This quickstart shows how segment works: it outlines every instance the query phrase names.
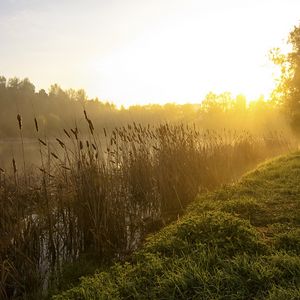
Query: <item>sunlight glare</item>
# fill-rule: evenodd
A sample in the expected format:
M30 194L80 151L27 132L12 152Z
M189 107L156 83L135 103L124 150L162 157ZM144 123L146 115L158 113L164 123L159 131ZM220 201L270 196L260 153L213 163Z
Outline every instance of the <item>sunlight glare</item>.
M209 91L219 92L230 91L233 95L244 94L249 101L263 95L267 98L275 86L273 74L275 70L268 57L268 53L271 48L283 44L283 38L286 37L293 23L287 21L284 28L281 23L279 29L271 27L275 24L264 24L268 7L255 6L242 8L234 7L226 7L221 10L209 10L199 18L198 14L189 12L184 16L182 10L176 14L172 14L125 45L116 49L103 57L93 57L89 62L87 68L94 78L90 81L89 90L105 98L109 98L118 104L130 105L135 104L157 103L162 104L167 102L186 103L184 102L199 103ZM281 13L280 9L275 7L270 18L278 18ZM252 22L253 15L256 15L256 21Z

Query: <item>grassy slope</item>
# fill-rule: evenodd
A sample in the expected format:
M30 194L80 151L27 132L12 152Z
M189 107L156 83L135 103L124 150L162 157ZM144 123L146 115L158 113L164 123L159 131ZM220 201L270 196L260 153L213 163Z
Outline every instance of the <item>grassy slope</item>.
M80 285L54 298L60 299L277 299L300 299L300 152L264 164L254 171L244 176L239 183L198 198L190 207L186 215L177 222L165 228L150 238L141 250L134 254L130 262L123 264L117 264L107 272L103 272L90 277L83 278Z

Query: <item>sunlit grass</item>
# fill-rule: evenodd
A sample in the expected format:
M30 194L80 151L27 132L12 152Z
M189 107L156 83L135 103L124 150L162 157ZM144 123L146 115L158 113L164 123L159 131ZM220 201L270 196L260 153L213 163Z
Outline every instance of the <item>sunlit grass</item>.
M56 300L79 299L196 299L299 299L300 270L299 247L299 203L300 191L298 187L300 176L300 154L296 153L267 163L242 178L237 184L224 187L212 193L200 196L189 208L187 213L180 219L147 239L145 245L132 256L131 260L123 264L116 264L108 270L82 279L81 284L55 297Z

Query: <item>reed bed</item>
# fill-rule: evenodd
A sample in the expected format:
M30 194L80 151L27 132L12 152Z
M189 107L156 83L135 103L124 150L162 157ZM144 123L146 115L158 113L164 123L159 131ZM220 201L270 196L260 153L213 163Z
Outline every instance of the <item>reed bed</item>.
M78 127L62 129L62 136L51 142L41 135L36 117L34 122L41 163L34 171L26 170L25 157L23 150L23 162L18 162L12 157L12 173L0 167L0 299L39 299L51 289L59 287L65 264L74 262L84 255L89 255L98 261L99 265L108 263L115 259L123 259L139 246L145 236L180 216L187 206L198 194L235 180L244 172L262 160L290 150L292 145L282 134L270 133L257 137L245 131L240 132L227 130L220 131L204 130L186 124L147 126L134 123L97 133L86 111L83 112L89 131L89 136L82 136ZM18 115L19 132L22 139L22 118Z

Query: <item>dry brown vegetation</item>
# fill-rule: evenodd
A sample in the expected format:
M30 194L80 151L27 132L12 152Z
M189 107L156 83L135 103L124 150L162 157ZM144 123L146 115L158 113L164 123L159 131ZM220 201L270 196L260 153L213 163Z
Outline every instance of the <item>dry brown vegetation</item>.
M106 263L116 259L122 259L140 244L146 234L177 218L197 194L238 178L242 173L263 159L289 150L292 146L283 136L276 133L270 133L266 136L253 136L247 132L202 130L195 126L166 124L146 126L134 123L109 130L103 128L103 132L96 134L93 123L84 110L84 117L89 130L89 136L81 135L79 128L63 129L65 138L56 138L55 145L40 135L38 121L34 119L41 164L36 171L30 171L24 162L18 162L12 157L13 174L7 174L4 169L0 169L0 298L33 297L42 292L59 285L61 271L66 262L73 262L86 253L97 258L97 262ZM22 117L18 115L18 124L22 140Z

